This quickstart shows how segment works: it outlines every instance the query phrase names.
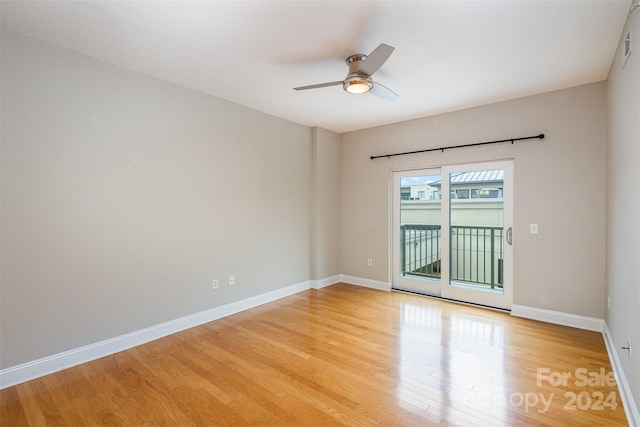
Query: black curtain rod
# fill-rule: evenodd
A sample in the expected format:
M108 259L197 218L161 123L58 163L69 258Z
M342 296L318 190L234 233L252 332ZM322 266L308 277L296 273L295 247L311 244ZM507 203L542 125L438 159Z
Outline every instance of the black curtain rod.
M476 143L460 145L443 147L420 150L398 153L382 155L374 156L369 157L371 160L379 158L390 158L390 157L428 152L435 151L440 151L444 152L444 150L451 149L469 147L500 143L509 142L513 143L518 141L534 139L544 139L545 135L540 133L539 135L526 137L514 138L492 141Z

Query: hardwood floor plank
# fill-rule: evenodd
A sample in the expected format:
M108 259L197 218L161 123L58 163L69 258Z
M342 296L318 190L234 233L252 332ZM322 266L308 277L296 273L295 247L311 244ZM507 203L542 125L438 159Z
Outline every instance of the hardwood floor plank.
M30 383L24 383L16 386L19 398L26 417L27 425L46 425L49 421L44 416L41 410L30 386Z
M612 372L602 334L512 317L507 314L398 292L385 292L340 283L323 289L306 291L79 366L0 391L0 424L9 426L86 425L357 426L534 426L627 426L617 387L611 384L581 383L580 375ZM552 381L567 374L564 384Z
M13 426L23 426L28 425L28 420L21 400L18 391L17 387L11 387L0 391L0 421L1 421L0 425Z
M58 425L66 424L57 404L54 400L50 391L50 390L45 382L41 377L32 381L30 381L28 385L31 389L32 394L42 414L43 418L52 423Z

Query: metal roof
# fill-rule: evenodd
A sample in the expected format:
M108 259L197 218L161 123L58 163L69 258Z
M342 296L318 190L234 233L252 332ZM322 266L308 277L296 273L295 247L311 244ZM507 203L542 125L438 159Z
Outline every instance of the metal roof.
M501 170L488 170L464 172L452 175L451 180L451 185L472 184L495 183L500 183L504 181L504 170L500 169ZM441 186L441 180L430 184L432 186L437 187Z
M465 172L456 175L451 178L451 183L454 184L471 183L475 183L502 182L504 179L504 170L484 170L482 171Z

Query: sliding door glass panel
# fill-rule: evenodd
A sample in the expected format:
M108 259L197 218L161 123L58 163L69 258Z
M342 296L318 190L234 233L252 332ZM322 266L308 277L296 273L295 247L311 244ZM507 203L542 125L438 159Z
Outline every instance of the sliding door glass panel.
M473 164L447 166L442 168L442 192L448 195L443 200L443 237L442 241L445 264L442 268L442 296L451 299L506 309L510 309L512 302L513 254L512 237L513 215L513 160L499 161Z
M398 172L394 174L395 199L394 204L394 273L393 284L394 288L435 295L439 295L442 259L442 233L441 190L440 186L441 178L439 169Z
M491 169L457 172L449 174L450 202L450 259L450 284L472 286L481 291L503 292L503 266L504 256L503 252L504 206L503 199L504 169Z

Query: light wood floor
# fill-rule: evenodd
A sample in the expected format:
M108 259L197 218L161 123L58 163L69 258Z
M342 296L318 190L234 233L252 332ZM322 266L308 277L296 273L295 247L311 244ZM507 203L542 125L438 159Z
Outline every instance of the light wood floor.
M202 426L225 425L365 426L380 425L417 426L433 425L490 426L572 425L607 426L627 425L616 386L580 386L583 378L612 372L601 334L511 317L500 313L402 293L378 291L342 284L319 290L311 290L70 369L1 391L0 422L3 426L85 425L123 425ZM560 378L563 372L571 374L565 385L553 387L548 379Z

